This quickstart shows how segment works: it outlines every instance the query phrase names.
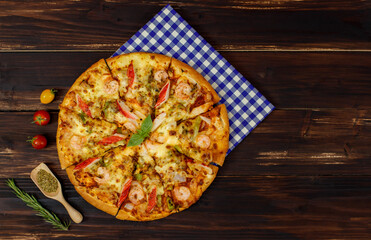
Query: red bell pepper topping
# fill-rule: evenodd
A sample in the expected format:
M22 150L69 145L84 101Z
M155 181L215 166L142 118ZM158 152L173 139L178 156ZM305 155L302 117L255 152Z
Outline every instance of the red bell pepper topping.
M103 145L104 145L104 146L115 143L124 139L124 136L120 136L120 134L114 134L114 135L104 138L97 143Z
M82 162L75 166L74 170L79 170L87 167L92 164L93 164L101 159L100 157L93 157L95 158L90 158Z
M148 202L149 200L148 206L146 212L147 210L147 213L151 212L154 207L156 204L156 197L157 187L155 186L151 192L149 198Z
M159 107L162 104L167 101L169 97L170 87L170 81L168 81L161 90L159 94L159 97L156 103L155 108Z
M133 65L132 60L129 65L127 70L127 74L129 81L129 87L131 87L133 85L135 77L135 74Z
M120 207L127 197L129 193L130 188L132 181L132 177L129 177L125 182L123 188L123 189L118 202L117 205L119 207Z
M135 120L139 118L135 115L136 114L131 113L129 109L124 103L125 102L123 102L119 100L117 100L117 104L121 113L125 116L125 117L130 118Z
M77 101L78 105L82 111L90 117L92 117L91 112L88 105L83 101L79 95L77 95Z

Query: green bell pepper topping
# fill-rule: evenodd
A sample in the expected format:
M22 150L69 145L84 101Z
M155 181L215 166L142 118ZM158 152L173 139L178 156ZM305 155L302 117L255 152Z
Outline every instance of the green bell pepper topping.
M174 147L178 152L183 153L180 146L179 145L175 145Z
M141 181L143 176L141 175L143 174L137 173L139 174L135 174L134 176L137 181Z
M202 119L198 116L195 120L194 127L194 133L192 137L191 138L191 139L193 142L198 134L200 127Z
M79 115L84 125L85 123L86 125L87 120L86 119L86 114L84 112L80 112L82 113L79 113Z
M106 101L103 108L104 116L107 117L107 111L109 107L110 103L109 101Z
M168 208L170 211L174 209L174 207L175 207L173 202L171 198L169 197L168 196L167 201Z

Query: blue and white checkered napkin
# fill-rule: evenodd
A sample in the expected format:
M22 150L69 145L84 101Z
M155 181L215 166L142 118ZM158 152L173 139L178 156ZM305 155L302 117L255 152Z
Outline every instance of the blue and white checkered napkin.
M223 100L220 101L226 105L230 122L230 137L228 154L232 150L274 109L274 106L255 88L224 58L201 36L169 5L167 5L141 29L130 39L115 52L112 56L133 52L152 52L159 53L173 57L190 65L205 77Z

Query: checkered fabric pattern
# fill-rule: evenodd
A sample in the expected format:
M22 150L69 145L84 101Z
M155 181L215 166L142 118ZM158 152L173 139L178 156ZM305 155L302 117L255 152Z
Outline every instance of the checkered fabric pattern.
M224 58L201 36L169 5L167 5L141 29L130 39L115 52L112 56L139 51L160 53L180 60L190 65L205 77L213 87L222 99L220 102L225 104L227 108L230 124L230 137L228 154L232 150L264 119L275 107L255 88Z

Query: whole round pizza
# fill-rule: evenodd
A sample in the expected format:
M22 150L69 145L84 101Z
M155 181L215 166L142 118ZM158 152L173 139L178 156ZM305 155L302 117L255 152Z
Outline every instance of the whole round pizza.
M66 170L70 180L79 194L92 205L122 220L144 221L158 219L183 210L195 203L215 178L219 167L223 164L228 147L229 133L229 123L225 105L214 106L220 99L210 84L190 66L173 58L158 54L137 52L98 61L83 73L75 82L69 90L60 106L57 136L57 146L61 167Z

